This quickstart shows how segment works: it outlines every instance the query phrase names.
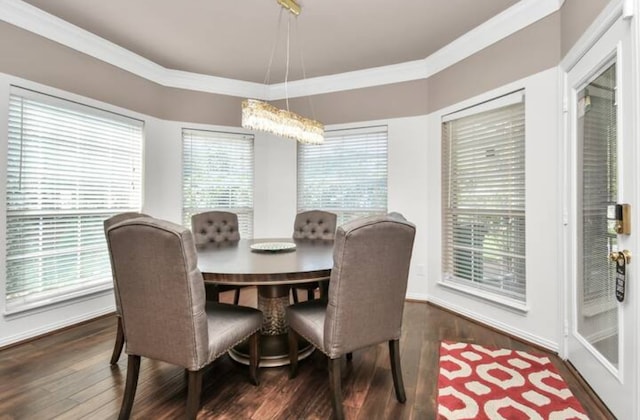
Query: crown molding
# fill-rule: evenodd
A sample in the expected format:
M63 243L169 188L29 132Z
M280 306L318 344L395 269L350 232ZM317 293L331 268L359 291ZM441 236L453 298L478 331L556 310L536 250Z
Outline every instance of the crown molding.
M426 58L429 76L442 70L521 30L559 10L564 0L522 0L514 5L458 38Z
M6 22L88 55L151 81L165 86L241 97L259 95L264 96L265 87L261 84L169 69L128 50L20 0L0 0L0 19Z
M0 19L6 22L98 59L163 86L240 97L248 97L265 100L274 100L314 95L424 79L462 60L559 10L565 0L522 0L424 59L397 64L289 82L270 85L169 69L63 20L20 0L0 0Z
M267 88L267 100L274 100L283 99L287 97L291 98L308 96L389 84L422 79L426 78L427 70L425 58L409 62L354 71L288 82L285 90L285 83L270 84Z
M612 26L615 21L624 15L624 9L626 0L613 0L605 6L603 10L582 35L569 51L565 55L561 61L560 66L565 72L569 72L595 43Z
M424 59L393 65L379 67L356 71L289 82L287 88L289 98L300 97L409 81L427 78L501 40L551 14L559 10L565 0L522 0L513 6L480 25ZM277 100L286 98L284 83L269 85L268 90L267 100Z

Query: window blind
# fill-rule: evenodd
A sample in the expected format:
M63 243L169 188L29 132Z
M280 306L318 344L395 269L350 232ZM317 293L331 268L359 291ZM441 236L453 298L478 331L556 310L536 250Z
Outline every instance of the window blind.
M617 112L615 101L615 87L616 67L615 62L579 93L582 98L578 103L578 138L581 142L582 228L582 263L584 314L591 315L615 308L615 264L611 264L608 258L609 252L617 249L617 234L608 229L607 207L617 202Z
M298 172L297 187L297 211L322 210L334 212L338 215L338 225L355 218L373 214L386 213L387 209L387 126L382 126L355 129L328 131L325 136L325 142L320 145L312 145L298 144L297 168Z
M103 220L117 213L128 211L139 211L141 206L141 163L143 123L137 120L61 99L14 87L9 98L7 173L6 298L8 314L112 287L110 264L103 229Z
M505 97L500 98L496 108L485 103L477 114L466 110L463 116L445 121L442 125L443 267L446 282L453 282L471 289L480 289L524 303L526 290L525 249L525 111L522 92L515 92L505 104Z
M250 135L190 129L183 129L183 224L191 228L191 216L201 212L214 210L234 212L238 215L241 238L251 238L253 234L253 192L254 170L254 137Z

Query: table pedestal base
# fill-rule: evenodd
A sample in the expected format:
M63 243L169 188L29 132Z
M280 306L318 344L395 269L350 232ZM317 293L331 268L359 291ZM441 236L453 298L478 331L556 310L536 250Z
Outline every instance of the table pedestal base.
M265 285L258 287L258 307L263 313L263 323L260 333L260 367L275 367L289 364L288 331L288 325L286 321L285 309L289 304L290 285ZM237 362L248 365L249 361L248 343L242 343L229 351L230 357ZM304 340L298 339L298 357L300 361L309 356L314 350L313 346Z
M287 340L287 334L279 336L260 336L260 349L261 353L260 362L260 367L275 367L284 366L289 364L289 360ZM235 361L245 365L249 365L248 345L242 344L230 350L228 355ZM313 346L306 342L300 340L298 344L298 358L301 360L308 357L314 350Z

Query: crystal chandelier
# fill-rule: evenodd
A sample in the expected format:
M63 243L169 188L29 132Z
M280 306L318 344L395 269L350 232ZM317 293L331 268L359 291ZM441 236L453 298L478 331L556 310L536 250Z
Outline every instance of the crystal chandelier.
M296 140L301 143L308 144L320 144L324 142L324 125L318 121L301 116L289 110L289 105L287 89L289 66L289 26L287 32L287 56L285 80L285 89L286 109L281 109L262 101L254 99L245 99L242 104L242 127L249 129L261 131ZM282 7L297 16L301 10L300 6L293 0L277 0Z

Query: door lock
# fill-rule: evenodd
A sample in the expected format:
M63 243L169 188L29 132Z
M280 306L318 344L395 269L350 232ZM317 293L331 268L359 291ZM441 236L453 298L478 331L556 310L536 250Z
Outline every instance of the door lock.
M631 209L629 204L616 204L608 206L607 210L608 228L611 234L622 234L627 235L631 234Z

